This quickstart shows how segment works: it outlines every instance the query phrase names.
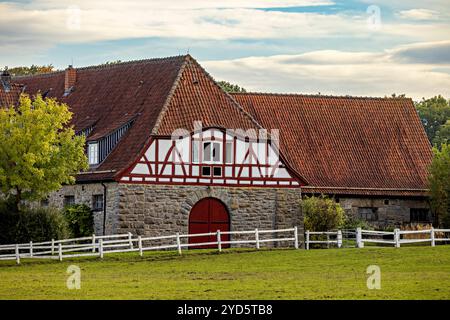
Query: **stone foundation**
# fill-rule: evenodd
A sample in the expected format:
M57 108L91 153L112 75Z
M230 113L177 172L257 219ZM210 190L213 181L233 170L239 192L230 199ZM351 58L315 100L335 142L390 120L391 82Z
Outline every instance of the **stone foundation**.
M200 200L207 197L211 197L221 200L228 210L230 217L230 227L232 231L259 229L275 229L290 228L298 225L300 241L303 237L303 219L301 214L300 205L301 194L299 189L211 187L203 186L183 186L119 184L119 223L117 232L122 233L129 232L144 236L154 236L174 234L178 232L184 235L188 233L189 214L193 206Z

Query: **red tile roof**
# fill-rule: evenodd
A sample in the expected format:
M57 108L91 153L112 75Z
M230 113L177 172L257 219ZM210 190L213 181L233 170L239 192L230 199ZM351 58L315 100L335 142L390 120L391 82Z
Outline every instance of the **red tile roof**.
M416 196L425 194L427 169L431 159L431 147L410 99L394 99L264 94L237 94L229 95L222 91L209 75L190 55L176 57L135 61L104 66L77 68L74 90L68 96L64 96L64 71L35 76L21 77L12 80L25 86L25 92L35 95L39 91L68 104L74 115L72 121L76 131L94 127L87 140L94 140L104 137L133 119L133 124L107 158L94 171L78 175L77 181L98 181L115 179L134 162L152 135L169 136L176 128L185 128L192 132L194 121L201 120L203 127L213 127L249 129L280 129L280 145L282 156L290 168L310 184L302 189L308 193L328 193L362 195ZM7 95L0 90L0 102L11 102L19 96L21 86L14 86L17 90Z
M9 107L16 104L19 98L21 91L22 93L23 86L19 84L11 83L8 91L5 91L5 90L3 86L0 81L0 107Z
M73 92L64 98L64 71L28 77L19 77L12 80L25 85L25 92L34 95L39 92L44 93L49 91L48 97L56 97L59 101L69 104L70 110L74 113L72 122L77 132L95 125L92 132L87 139L94 140L105 136L124 125L130 120L135 119L134 123L105 161L95 170L95 174L82 174L77 177L77 181L83 181L105 179L113 179L118 171L132 163L135 157L142 149L148 140L158 117L187 58L186 55L168 58L143 60L109 65L80 68L76 69L76 80Z
M310 185L304 188L304 192L318 193L392 195L424 195L427 187L427 168L432 158L431 147L411 99L397 98L372 98L269 94L251 94L233 94L234 98L266 129L280 129L280 148L291 165L307 179Z

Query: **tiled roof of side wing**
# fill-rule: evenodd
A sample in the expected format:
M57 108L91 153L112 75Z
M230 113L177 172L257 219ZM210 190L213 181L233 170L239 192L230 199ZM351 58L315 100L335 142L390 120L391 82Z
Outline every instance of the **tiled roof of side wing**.
M232 95L266 129L280 129L280 146L291 165L307 179L311 186L327 188L344 188L415 189L422 190L427 188L427 169L432 157L431 148L411 99L401 98L386 98L285 94L244 93Z

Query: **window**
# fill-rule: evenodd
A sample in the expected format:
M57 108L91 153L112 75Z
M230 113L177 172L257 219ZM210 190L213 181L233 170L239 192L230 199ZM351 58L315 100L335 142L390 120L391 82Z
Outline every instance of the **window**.
M213 170L213 176L222 176L222 168L220 167L214 167Z
M104 205L103 196L102 194L98 195L93 195L93 203L92 207L94 211L102 211L104 209Z
M384 200L384 205L389 205L389 200L387 199Z
M221 161L221 143L217 142L204 142L203 145L203 162L208 163L208 162L212 162L216 163Z
M363 208L358 208L358 213L359 217L367 221L374 221L378 220L377 210L378 210L377 208L369 207L361 207Z
M226 150L225 161L227 164L232 163L233 159L233 143L231 142L227 142L226 145Z
M92 165L98 164L98 154L99 156L98 147L98 143L96 142L94 143L92 143L88 144L88 156L89 164Z
M211 168L209 167L204 166L203 168L202 166L202 176L211 176Z
M192 162L197 163L199 162L199 141L192 141Z
M75 196L71 195L68 195L64 196L64 206L68 206L76 204L75 203Z
M423 222L430 222L430 220L429 209L423 208L411 208L410 211L410 222L414 223Z

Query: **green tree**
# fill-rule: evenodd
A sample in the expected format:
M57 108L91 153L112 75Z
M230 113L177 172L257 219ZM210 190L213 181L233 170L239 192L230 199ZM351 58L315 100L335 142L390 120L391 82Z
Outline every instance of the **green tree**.
M43 66L35 65L34 64L29 67L24 66L16 67L15 67L8 69L9 73L14 76L31 75L46 73L48 73L54 71L54 66L50 64L48 65L41 65Z
M429 172L429 185L431 201L431 205L435 218L435 223L439 226L450 227L450 144L445 143L441 145L441 150L434 146L433 150L434 156Z
M47 194L60 188L64 184L71 184L75 182L75 175L81 170L88 168L87 159L84 152L85 138L81 136L76 136L73 128L69 126L72 114L68 109L67 105L58 103L55 99L43 99L39 94L33 101L26 95L21 95L18 107L0 108L0 189L3 194L14 203L14 209L18 211L21 200L36 200L44 198Z
M245 93L246 91L245 89L237 85L229 83L230 82L224 81L219 81L218 84L223 90L229 93Z
M433 140L433 144L439 148L440 148L441 145L446 143L450 143L450 118L446 123L441 126L440 127L435 136Z
M305 230L314 231L327 231L338 228L344 225L345 221L345 213L342 207L332 199L324 195L317 197L309 197L302 200L302 209L304 217L304 224Z
M434 142L435 137L441 126L445 124L450 118L450 105L448 100L439 95L429 99L424 99L416 104L416 108L418 112L423 124L427 135L430 142Z

